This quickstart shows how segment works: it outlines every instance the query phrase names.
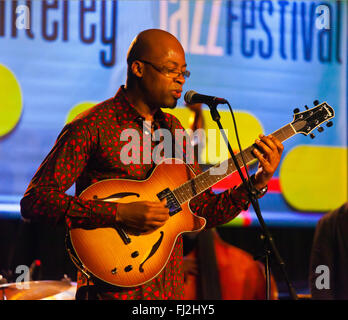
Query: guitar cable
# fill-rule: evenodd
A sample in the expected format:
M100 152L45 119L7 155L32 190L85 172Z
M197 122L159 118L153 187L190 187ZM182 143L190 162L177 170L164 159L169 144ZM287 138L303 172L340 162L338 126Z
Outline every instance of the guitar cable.
M246 163L244 158L243 151L241 146L239 137L238 133L237 124L235 119L233 110L229 102L227 100L226 102L229 108L231 115L233 121L236 138L242 161L243 165L244 166L247 178L245 182L249 185L249 188L251 192L253 195L257 195L260 194L260 191L255 188L253 184L252 180L249 174ZM255 198L255 205L257 206L258 210L260 210L259 203L257 197L253 197Z

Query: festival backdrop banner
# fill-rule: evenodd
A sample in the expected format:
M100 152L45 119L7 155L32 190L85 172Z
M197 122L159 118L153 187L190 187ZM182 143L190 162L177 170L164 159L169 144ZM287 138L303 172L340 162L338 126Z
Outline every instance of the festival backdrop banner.
M269 134L293 121L293 109L305 110L305 105L313 108L313 101L326 102L334 108L333 126L321 133L315 132L315 139L300 134L284 142L285 149L281 164L270 184L268 194L260 200L261 210L267 223L276 226L314 226L322 214L343 204L347 199L347 24L348 7L347 1L316 1L195 0L132 1L128 0L50 1L6 1L0 1L0 218L19 218L19 202L31 178L53 145L62 127L80 112L114 95L126 78L126 56L129 45L138 32L151 28L161 28L174 34L181 42L186 52L186 57L191 76L186 83L184 89L227 99L233 107L242 148L248 147L260 133ZM204 105L205 130L209 138L201 155L211 165L228 156L221 137L209 134L217 129L216 123L212 121L208 107ZM219 109L223 126L228 132L234 151L238 150L231 114L223 104ZM248 209L228 225L258 225L253 209ZM176 109L170 111L187 127L190 114L181 97ZM219 192L233 185L239 179L234 175L214 185L214 191ZM256 170L256 163L249 166L250 173ZM73 188L67 191L74 194Z

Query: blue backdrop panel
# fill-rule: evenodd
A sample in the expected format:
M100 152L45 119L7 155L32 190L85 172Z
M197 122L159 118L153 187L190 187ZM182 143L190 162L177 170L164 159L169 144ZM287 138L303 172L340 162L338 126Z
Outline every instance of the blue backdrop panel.
M234 108L249 112L260 122L266 133L272 132L292 120L292 110L296 107L300 108L316 99L328 102L336 111L335 126L315 139L299 136L287 142L284 156L297 145L347 148L347 1L177 1L173 0L163 1L8 1L0 1L0 83L5 83L0 90L0 99L5 102L0 108L0 117L12 121L15 116L6 108L8 101L18 98L18 92L5 87L11 73L19 87L22 100L18 121L0 137L0 218L10 216L19 219L19 201L36 170L53 145L72 108L83 102L98 102L113 96L126 77L126 57L128 46L137 33L147 28L162 28L176 35L186 49L188 68L192 74L184 88L229 99ZM261 202L266 222L274 225L313 226L324 211L320 210L305 213L287 203L280 191L268 194ZM251 224L258 223L250 209ZM185 105L181 98L177 107ZM280 178L278 169L274 179Z

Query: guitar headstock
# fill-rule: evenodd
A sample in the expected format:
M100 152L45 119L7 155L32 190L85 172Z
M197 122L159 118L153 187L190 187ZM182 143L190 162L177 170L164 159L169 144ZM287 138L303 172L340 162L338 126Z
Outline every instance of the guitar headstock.
M310 109L306 106L306 110L300 113L298 108L294 110L294 118L291 124L294 129L297 133L301 133L305 135L310 135L311 139L315 137L312 131L318 128L318 131L321 132L324 130L321 126L323 123L327 122L327 127L331 127L333 123L329 120L335 116L334 109L329 105L325 102L319 104L317 99L314 103L314 107Z

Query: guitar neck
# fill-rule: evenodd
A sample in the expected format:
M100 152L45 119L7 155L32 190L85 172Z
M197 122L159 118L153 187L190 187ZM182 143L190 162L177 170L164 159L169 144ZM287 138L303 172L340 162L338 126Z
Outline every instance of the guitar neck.
M237 170L234 162L232 158L230 158L212 167L206 171L198 175L172 191L176 197L180 204L184 203L189 200L208 189L215 184L226 177L230 175ZM255 149L255 144L247 148L240 153L236 154L235 156L239 166L242 167L244 166L243 161L247 164L251 163L256 158L252 152L253 149ZM271 134L282 142L288 139L297 133L292 124L288 124Z

